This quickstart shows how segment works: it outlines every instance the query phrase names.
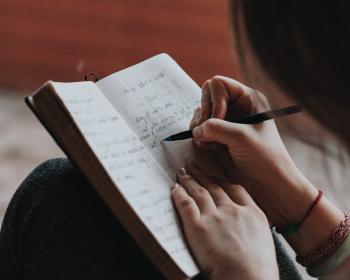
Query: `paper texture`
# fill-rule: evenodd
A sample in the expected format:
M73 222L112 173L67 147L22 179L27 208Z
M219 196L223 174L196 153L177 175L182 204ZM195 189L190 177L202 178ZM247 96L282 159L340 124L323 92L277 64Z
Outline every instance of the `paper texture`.
M53 83L55 90L65 105L80 130L96 155L120 191L147 227L186 275L193 276L199 272L197 267L185 244L171 200L170 191L173 181L160 166L139 138L123 119L123 118L111 105L99 89L91 82L80 82L76 83ZM143 142L147 145L151 145L151 142Z
M176 170L182 167L191 159L201 166L208 174L222 177L218 163L212 154L195 149L191 140L187 140L172 142L165 142L161 145L161 140L173 134L187 129L195 109L200 105L201 89L181 68L168 54L160 54L145 61L111 75L99 81L97 85L113 106L121 115L129 126L152 154L170 178L174 178Z

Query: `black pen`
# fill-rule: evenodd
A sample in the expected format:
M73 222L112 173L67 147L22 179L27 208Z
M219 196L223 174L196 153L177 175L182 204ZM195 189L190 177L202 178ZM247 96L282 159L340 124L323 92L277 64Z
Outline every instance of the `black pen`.
M236 123L247 124L255 124L259 123L276 118L292 114L297 113L302 111L302 107L299 105L295 105L287 107L286 107L274 110L272 110L255 114L240 118L233 119L229 120L225 120L227 121ZM181 140L188 139L193 137L192 130L187 130L170 136L161 141L165 142Z

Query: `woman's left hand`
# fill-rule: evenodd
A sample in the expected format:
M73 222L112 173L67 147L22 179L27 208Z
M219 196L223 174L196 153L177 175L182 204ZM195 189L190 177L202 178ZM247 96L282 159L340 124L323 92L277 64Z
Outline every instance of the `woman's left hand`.
M267 218L244 188L238 185L233 185L227 182L213 180L205 174L195 164L191 163L177 173L178 184L173 188L172 196L181 220L186 238L192 252L201 270L208 279L279 279L278 269L274 245Z

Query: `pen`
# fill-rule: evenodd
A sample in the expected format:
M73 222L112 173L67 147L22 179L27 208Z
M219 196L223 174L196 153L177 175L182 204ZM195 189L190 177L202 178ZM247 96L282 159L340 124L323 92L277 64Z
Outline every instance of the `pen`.
M274 110L272 110L251 115L245 117L232 119L230 120L225 120L227 121L235 123L248 124L255 124L259 123L276 118L292 114L297 113L302 111L302 107L299 105L295 105L287 107L286 107ZM174 141L188 139L193 137L192 130L187 130L170 136L162 140L164 142Z

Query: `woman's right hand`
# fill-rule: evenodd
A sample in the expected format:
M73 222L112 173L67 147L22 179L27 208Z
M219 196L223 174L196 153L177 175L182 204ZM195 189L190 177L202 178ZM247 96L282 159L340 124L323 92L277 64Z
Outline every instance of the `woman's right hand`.
M317 195L317 191L298 169L289 155L280 137L274 121L270 120L256 125L238 124L225 121L225 119L251 114L268 109L268 103L264 95L232 79L216 76L204 83L201 107L197 109L191 122L191 128L193 128L194 141L197 146L204 149L211 149L217 152L229 178L235 183L244 185L272 222L281 227L289 223L297 223L311 202Z

